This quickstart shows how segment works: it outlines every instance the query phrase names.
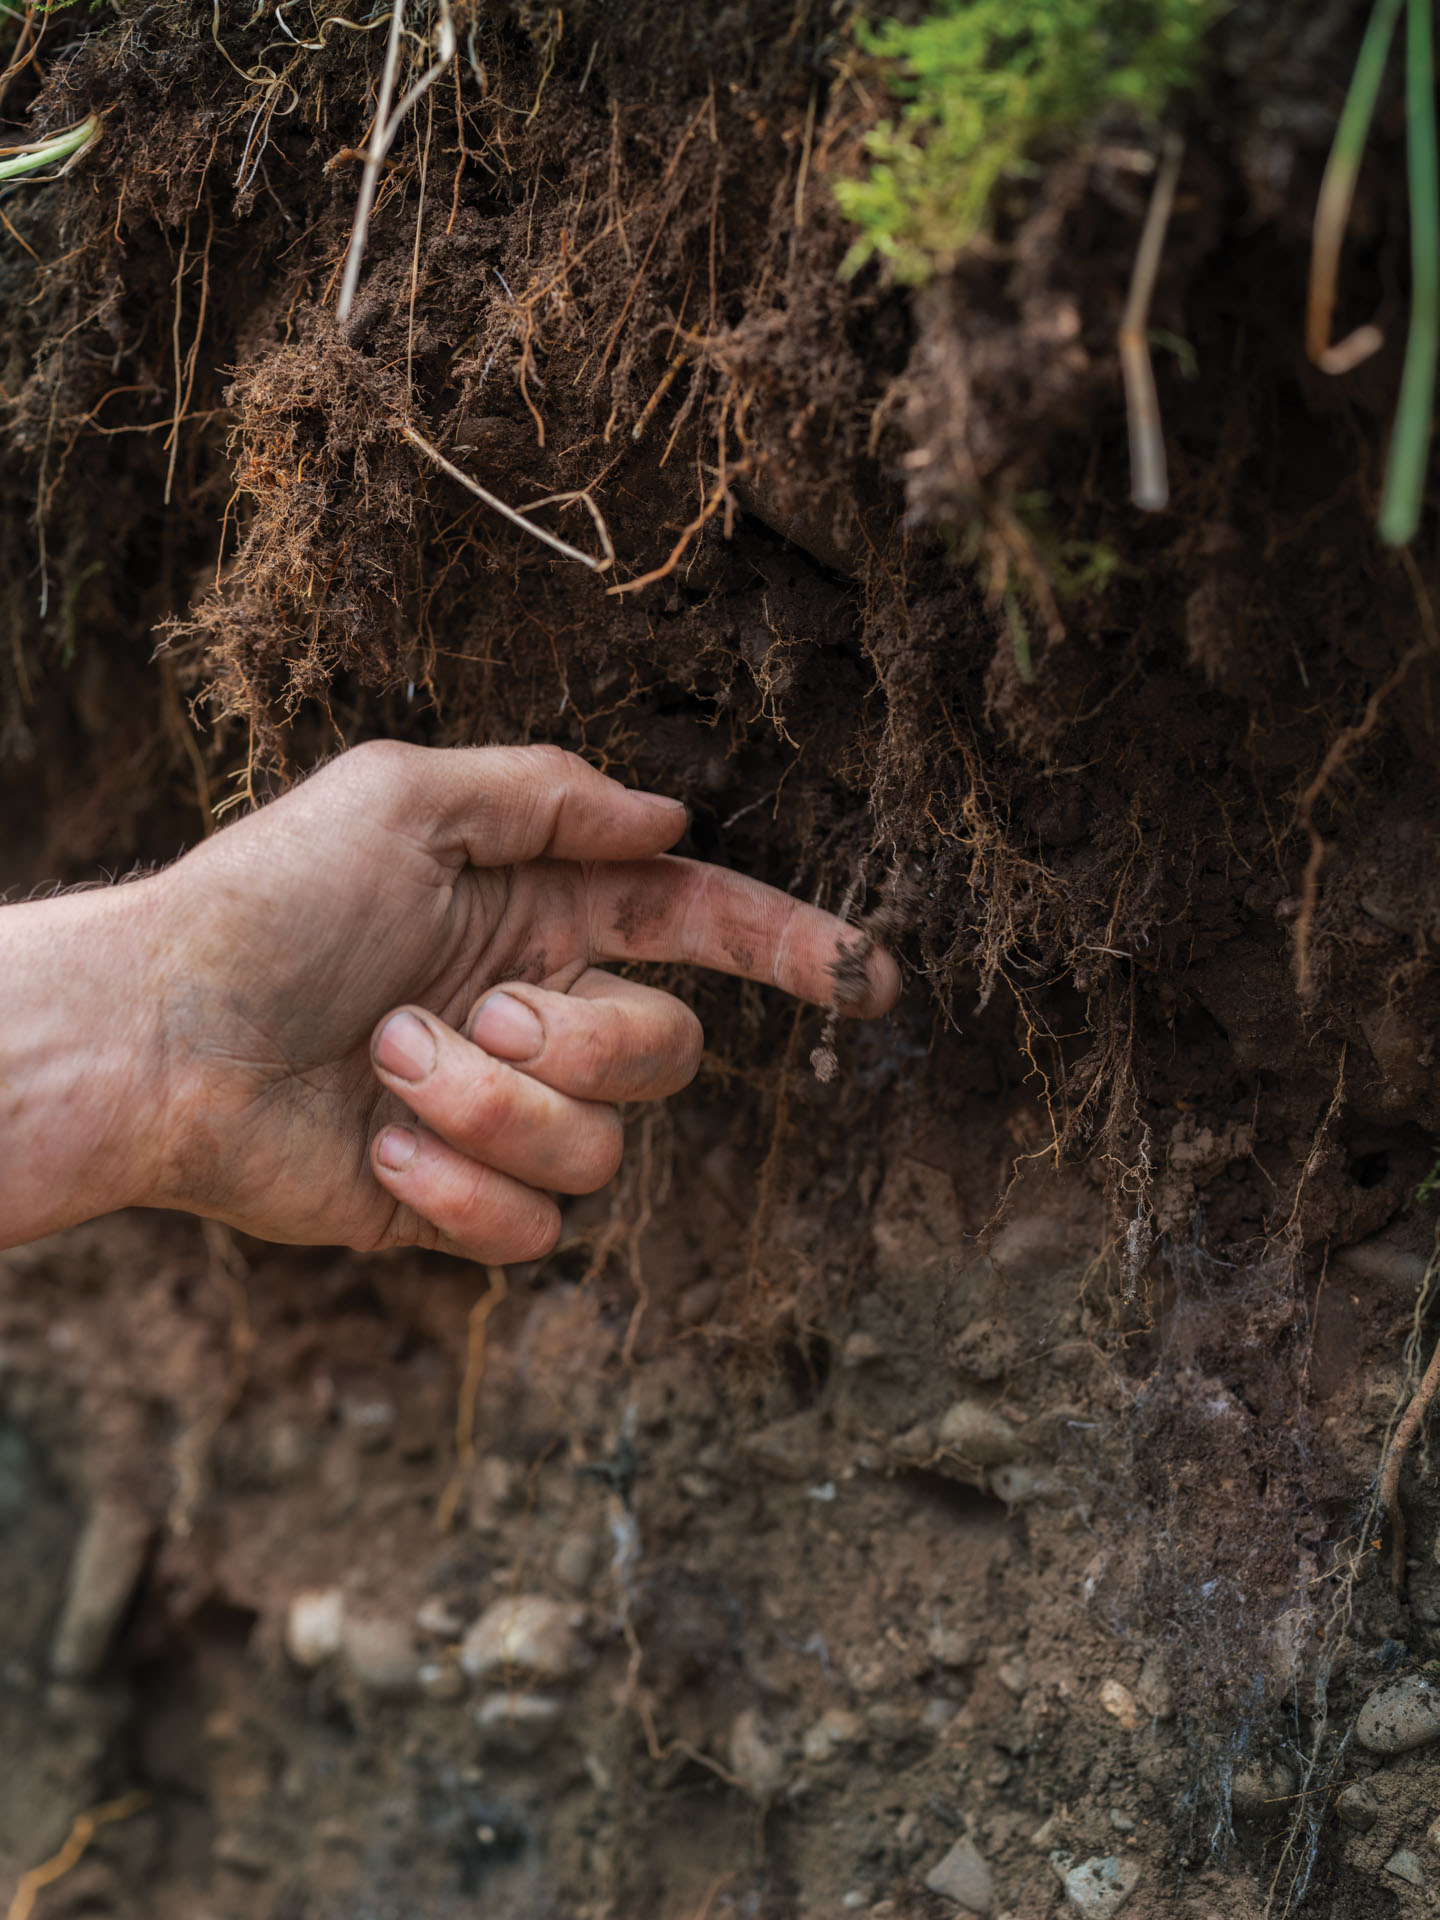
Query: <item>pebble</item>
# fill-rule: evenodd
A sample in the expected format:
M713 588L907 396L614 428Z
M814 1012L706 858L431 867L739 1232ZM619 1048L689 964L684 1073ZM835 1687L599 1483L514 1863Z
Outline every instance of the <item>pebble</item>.
M883 1357L883 1349L878 1339L871 1333L856 1330L847 1337L842 1348L841 1363L843 1368L853 1370L874 1363Z
M988 1865L971 1840L961 1837L925 1876L926 1889L952 1901L964 1911L979 1916L990 1916L994 1908L994 1885Z
M742 1710L732 1724L728 1744L730 1768L747 1792L757 1801L768 1802L777 1793L786 1778L782 1753L765 1735L757 1710L751 1707Z
M1295 1791L1297 1783L1294 1773L1281 1763L1266 1768L1257 1762L1236 1768L1229 1785L1232 1810L1246 1817L1284 1810L1281 1806Z
M286 1652L295 1664L307 1670L315 1669L341 1650L345 1598L339 1587L301 1591L293 1597L288 1610L284 1634Z
M1111 1825L1116 1832L1129 1833L1136 1831L1137 1822L1133 1817L1119 1809L1112 1809L1109 1816Z
M450 1704L461 1698L468 1689L464 1673L452 1660L425 1661L418 1667L417 1680L420 1692L427 1699L438 1704Z
M572 1675L580 1661L580 1649L575 1635L576 1609L541 1595L523 1595L495 1601L466 1634L459 1651L460 1665L473 1680L498 1672L520 1672L555 1681Z
M519 1478L512 1463L496 1455L485 1455L476 1461L469 1474L466 1487L466 1504L469 1523L474 1530L484 1533L496 1531L500 1525L501 1517L515 1502Z
M1017 1699L1023 1696L1028 1686L1028 1666L1023 1656L1017 1655L1000 1662L996 1669L996 1677L1005 1688Z
M1099 1700L1103 1709L1126 1731L1134 1731L1140 1721L1140 1711L1135 1697L1123 1683L1112 1677L1103 1681L1099 1689Z
M1046 1281L1064 1264L1067 1236L1066 1222L1054 1216L1038 1214L1013 1222L994 1236L989 1249L991 1259L1011 1283L1016 1284Z
M1137 1885L1141 1874L1140 1861L1110 1855L1093 1857L1073 1867L1065 1866L1063 1858L1056 1862L1056 1870L1063 1884L1067 1901L1087 1920L1108 1920L1120 1911Z
M577 1529L565 1534L557 1544L552 1560L552 1570L558 1583L572 1593L581 1594L587 1590L591 1581L600 1547L598 1536L589 1530Z
M1416 1888L1423 1888L1426 1884L1426 1874L1419 1858L1411 1849L1402 1848L1396 1850L1385 1863L1384 1872L1405 1881Z
M1024 1449L1014 1428L998 1414L979 1402L964 1400L953 1403L940 1420L936 1435L939 1446L957 1455L965 1464L980 1467L997 1467L1013 1461Z
M956 1629L934 1626L928 1636L927 1646L931 1660L944 1669L962 1669L973 1664L976 1654L974 1641L966 1634Z
M859 1744L866 1736L865 1724L859 1715L843 1708L830 1708L805 1732L802 1744L805 1758L816 1765L826 1762L842 1749Z
M464 1622L440 1597L434 1596L424 1601L415 1613L414 1624L418 1631L445 1640L458 1640L464 1632Z
M1358 1743L1369 1751L1389 1755L1402 1753L1440 1739L1440 1691L1422 1675L1416 1674L1372 1694L1361 1709L1355 1724L1355 1735Z
M820 1440L817 1415L812 1411L804 1411L744 1436L740 1442L740 1450L758 1465L777 1477L797 1481L817 1478L821 1460Z
M353 1615L344 1611L341 1622L341 1650L346 1666L365 1690L382 1698L404 1698L415 1691L420 1664L412 1644L410 1629L400 1621L380 1616Z
M548 1743L558 1728L562 1710L559 1701L546 1696L525 1692L493 1694L477 1707L475 1716L483 1744L487 1749L523 1758L537 1753Z
M116 1631L142 1575L152 1533L150 1519L138 1505L119 1496L96 1499L78 1541L71 1565L67 1596L52 1644L51 1667L58 1679L80 1681L93 1679L103 1666Z
M1173 1690L1166 1675L1163 1655L1153 1651L1143 1661L1135 1692L1136 1699L1143 1712L1154 1720L1164 1723L1174 1720L1176 1711Z
M351 1432L362 1451L371 1452L383 1449L393 1436L397 1422L397 1411L393 1404L382 1399L369 1400L347 1399L342 1402L342 1416L345 1427Z
M1336 1800L1336 1813L1342 1824L1357 1832L1367 1832L1375 1825L1379 1815L1379 1805L1371 1786L1365 1782L1353 1782L1341 1791Z

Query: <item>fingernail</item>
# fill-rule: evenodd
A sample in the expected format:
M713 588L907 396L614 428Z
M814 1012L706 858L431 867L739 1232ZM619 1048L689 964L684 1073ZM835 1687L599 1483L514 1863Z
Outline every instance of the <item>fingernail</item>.
M374 1047L376 1065L405 1082L418 1082L434 1070L437 1058L435 1039L428 1028L412 1013L401 1011L392 1015L380 1032Z
M381 1136L377 1149L377 1159L382 1166L393 1171L400 1171L408 1167L415 1155L418 1140L413 1132L403 1127L391 1127Z
M680 815L689 813L685 803L677 799L647 791L636 790L636 796L658 810L662 810Z
M491 995L481 1004L471 1024L471 1040L498 1058L514 1062L531 1059L540 1049L544 1038L543 1024L529 1006L509 994L498 992Z

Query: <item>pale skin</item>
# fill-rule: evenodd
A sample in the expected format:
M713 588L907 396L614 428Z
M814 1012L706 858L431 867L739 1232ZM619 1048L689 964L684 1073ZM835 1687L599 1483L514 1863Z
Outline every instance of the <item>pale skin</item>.
M864 1018L886 1012L899 990L894 961L828 914L731 871L667 855L687 824L679 803L627 789L556 747L433 750L383 742L353 750L158 874L122 885L0 908L0 974L6 1002L0 1046L0 1246L14 1245L123 1206L181 1208L274 1241L380 1248L420 1244L497 1265L542 1257L560 1236L559 1196L596 1191L616 1174L622 1151L621 1103L667 1097L689 1082L701 1059L702 1029L682 1001L598 966L627 959L689 963L755 979L821 1006Z

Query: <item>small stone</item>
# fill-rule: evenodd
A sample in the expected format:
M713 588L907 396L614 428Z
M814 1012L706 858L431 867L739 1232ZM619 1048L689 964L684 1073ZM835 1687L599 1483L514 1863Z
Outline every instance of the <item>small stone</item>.
M554 1680L569 1677L579 1664L580 1652L574 1631L575 1609L542 1595L523 1595L494 1602L466 1634L459 1653L460 1666L474 1680L499 1672L517 1672Z
M274 1844L265 1836L251 1833L241 1826L220 1828L212 1844L210 1853L216 1862L236 1872L253 1877L262 1877L269 1874L275 1864Z
M842 1909L849 1911L858 1911L867 1907L869 1896L860 1889L850 1889L842 1896L841 1903Z
M498 1530L503 1514L513 1506L516 1498L518 1476L512 1463L496 1455L486 1455L478 1459L471 1469L466 1486L466 1507L470 1525L476 1532L487 1533Z
M767 1802L775 1796L785 1780L785 1767L781 1751L766 1738L757 1709L743 1709L732 1724L728 1745L731 1770L754 1800Z
M1087 1920L1108 1920L1121 1910L1138 1883L1141 1873L1140 1861L1112 1856L1095 1856L1076 1866L1062 1869L1057 1865L1068 1902Z
M302 1591L293 1597L288 1610L284 1634L285 1649L294 1664L308 1670L316 1668L341 1650L345 1598L339 1587L323 1589Z
M846 1338L841 1352L841 1364L844 1369L854 1370L873 1363L883 1358L883 1349L878 1339L872 1334L862 1331L855 1331Z
M442 1599L437 1596L426 1599L416 1611L414 1625L418 1631L445 1640L458 1640L464 1632L464 1622Z
M1003 1417L976 1401L958 1401L949 1408L941 1419L936 1436L940 1448L955 1455L967 1466L984 1468L998 1466L1014 1460L1024 1449L1015 1429Z
M802 1743L805 1759L820 1765L830 1759L839 1751L864 1741L866 1731L865 1724L859 1715L843 1708L829 1708L805 1733Z
M353 1435L359 1447L366 1452L379 1451L387 1445L393 1436L397 1421L397 1413L393 1403L380 1399L348 1399L342 1402L342 1418L345 1426Z
M1361 1709L1355 1724L1355 1735L1358 1743L1369 1751L1389 1755L1405 1752L1440 1739L1440 1692L1426 1677L1416 1674L1372 1694Z
M1423 1888L1426 1884L1426 1874L1419 1858L1411 1849L1402 1848L1396 1850L1385 1863L1385 1872L1417 1888Z
M1165 1723L1174 1719L1176 1711L1173 1692L1166 1674L1163 1655L1153 1650L1143 1661L1135 1692L1137 1703L1145 1714L1157 1721Z
M1119 1809L1112 1809L1109 1816L1111 1825L1114 1830L1121 1833L1130 1833L1136 1830L1137 1822L1133 1817Z
M399 1621L379 1616L355 1616L347 1611L343 1616L341 1626L341 1651L347 1667L365 1690L382 1698L402 1698L411 1694L416 1686L420 1664L412 1644L410 1630Z
M813 1479L818 1474L821 1458L818 1419L812 1410L791 1416L743 1437L739 1449L764 1469L777 1477L796 1481Z
M564 1535L557 1545L552 1560L552 1570L558 1583L574 1594L586 1592L593 1576L600 1545L597 1535L589 1530L577 1529Z
M973 1665L976 1655L974 1642L967 1634L954 1629L937 1626L932 1628L928 1636L927 1646L930 1657L940 1667L948 1669L961 1669Z
M1015 1655L1000 1662L996 1669L996 1676L1002 1685L1017 1699L1023 1696L1028 1686L1028 1666L1023 1656Z
M548 1743L558 1728L562 1711L560 1703L555 1699L530 1693L504 1693L490 1696L477 1707L475 1716L483 1745L488 1749L523 1758L537 1753Z
M1367 1782L1356 1781L1340 1791L1335 1804L1337 1816L1344 1825L1358 1832L1368 1832L1376 1823L1380 1811L1379 1804L1373 1790Z
M1049 1852L1055 1845L1063 1825L1063 1817L1058 1811L1050 1815L1031 1835L1029 1845L1038 1852Z
M992 1261L1013 1285L1046 1281L1064 1265L1067 1233L1065 1220L1042 1214L1014 1221L995 1235L989 1250Z
M1427 1830L1426 1837L1427 1843L1434 1849L1440 1852L1440 1817L1436 1817Z
M1117 1721L1121 1728L1127 1731L1134 1731L1140 1720L1139 1707L1133 1694L1123 1683L1112 1677L1103 1681L1099 1689L1099 1700L1104 1711Z
M1000 1465L989 1471L989 1490L1008 1506L1013 1507L1055 1498L1064 1491L1056 1477L1024 1463L1013 1462Z
M1267 1768L1256 1762L1235 1769L1230 1782L1231 1805L1234 1812L1243 1816L1254 1817L1274 1811L1292 1796L1297 1785L1294 1773L1282 1764L1273 1764Z
M467 1689L466 1679L461 1669L452 1660L422 1662L418 1668L417 1679L420 1692L427 1699L438 1704L450 1704L463 1697Z
M718 1483L707 1475L693 1471L684 1471L677 1476L677 1483L686 1496L697 1503L704 1503L716 1498L720 1490Z
M988 1865L971 1840L962 1837L924 1877L927 1889L949 1899L966 1912L980 1916L990 1916L994 1907L994 1885Z
M934 1443L929 1427L917 1424L892 1438L889 1444L890 1451L897 1459L907 1463L922 1463L928 1460L934 1452Z
M92 1680L103 1666L117 1629L143 1573L152 1530L150 1520L138 1505L124 1498L102 1496L96 1499L78 1541L71 1564L67 1595L52 1645L51 1667L57 1678L74 1681Z

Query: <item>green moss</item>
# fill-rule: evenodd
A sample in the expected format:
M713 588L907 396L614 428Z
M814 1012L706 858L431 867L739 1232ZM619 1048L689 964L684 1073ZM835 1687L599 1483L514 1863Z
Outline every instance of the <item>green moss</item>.
M913 25L891 20L856 28L859 45L886 63L886 83L901 111L867 136L871 162L867 177L834 186L841 209L861 230L843 265L848 275L876 255L905 283L918 284L952 260L980 226L1000 177L1022 171L1039 143L1079 134L1109 107L1124 106L1145 118L1158 119L1172 92L1188 83L1197 68L1204 34L1226 0L938 0L932 10Z

